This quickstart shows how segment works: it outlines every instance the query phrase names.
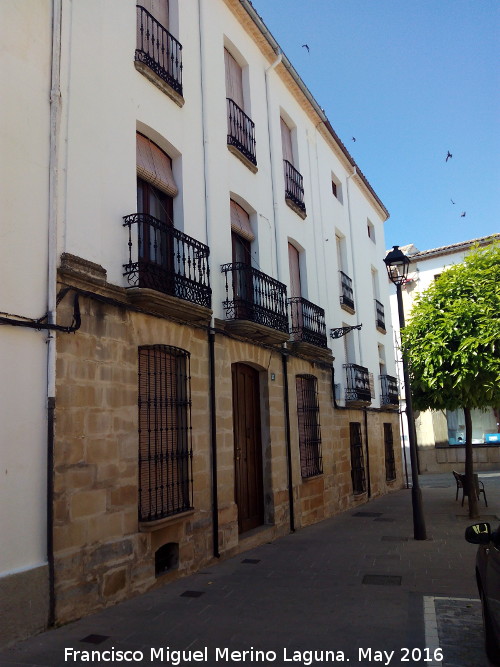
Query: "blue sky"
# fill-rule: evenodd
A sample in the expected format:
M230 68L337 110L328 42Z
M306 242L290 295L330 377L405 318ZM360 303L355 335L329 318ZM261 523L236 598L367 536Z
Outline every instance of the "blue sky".
M412 244L423 250L500 232L500 2L496 0L253 0L253 5L328 117L334 128L390 213L385 229L386 246ZM445 162L448 150L454 156ZM309 44L309 52L301 46Z

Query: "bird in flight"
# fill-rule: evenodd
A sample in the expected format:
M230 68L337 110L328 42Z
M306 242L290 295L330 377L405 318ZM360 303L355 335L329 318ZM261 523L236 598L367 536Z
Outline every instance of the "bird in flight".
M450 200L452 204L454 204L456 203L451 199Z
M304 44L303 43L302 48L306 48L308 53L310 52L310 48L309 48L308 44Z
M352 137L352 141L355 142L356 142L356 138L354 137Z
M466 212L465 211L461 213L461 217L465 217L466 216Z
M448 151L447 150L446 162L451 158L453 157L451 153Z

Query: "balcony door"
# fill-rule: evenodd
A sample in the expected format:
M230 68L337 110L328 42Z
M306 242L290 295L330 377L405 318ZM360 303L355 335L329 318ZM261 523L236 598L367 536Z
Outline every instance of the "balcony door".
M300 270L300 260L299 251L289 242L288 247L290 284L292 333L292 337L296 340L300 340L300 335L303 325L303 317Z
M233 297L235 305L236 319L252 319L252 306L254 301L251 259L251 243L254 238L252 231L248 214L239 204L232 200L230 201L231 217L232 261L234 266L233 275Z
M233 421L234 437L235 485L235 499L238 509L238 532L242 533L262 525L264 520L262 449L261 431L259 375L258 371L246 364L238 363L232 366Z
M144 179L137 178L137 213L142 214L139 226L139 249L140 287L148 287L170 293L174 293L173 248L173 239L170 230L173 226L173 199Z

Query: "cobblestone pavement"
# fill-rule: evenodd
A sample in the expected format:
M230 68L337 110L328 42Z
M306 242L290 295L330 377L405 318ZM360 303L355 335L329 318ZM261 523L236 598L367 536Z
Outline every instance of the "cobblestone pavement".
M0 652L1 667L58 667L71 664L104 664L73 651L135 651L143 660L114 662L120 664L210 666L250 664L286 666L336 664L349 659L350 666L386 665L399 666L484 667L488 665L483 649L481 619L474 574L475 547L464 541L464 528L470 523L466 510L455 499L455 484L451 475L422 476L421 481L428 540L414 541L410 490L405 489L370 501L363 506L211 566L194 575L184 578L65 626L31 638ZM496 522L500 506L500 473L490 473L483 478L487 489L489 508L481 504L482 518ZM439 647L443 652L442 662L431 661L429 652ZM173 649L191 652L177 662ZM261 660L256 651L266 652Z

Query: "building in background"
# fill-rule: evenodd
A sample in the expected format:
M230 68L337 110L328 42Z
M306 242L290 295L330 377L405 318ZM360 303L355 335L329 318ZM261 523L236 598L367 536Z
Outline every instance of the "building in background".
M462 470L465 463L465 423L462 409L451 411L428 411L416 413L415 425L416 431L420 472L450 472L454 470ZM487 245L500 238L500 233L495 235L428 250L420 251L412 244L401 247L402 252L407 255L410 260L408 280L402 291L405 320L409 319L415 296L428 288L447 267L461 262L472 247ZM497 469L500 462L500 405L498 409L472 410L474 466L476 470ZM398 367L401 363L399 340L399 323L395 289L390 298ZM402 418L401 430L403 447L408 445L404 398L401 402ZM402 370L399 374L402 380Z
M151 0L138 7L130 0L46 0L30 5L9 0L1 4L2 73L10 91L0 111L3 155L0 319L2 464L0 582L3 642L35 632L51 623L63 623L194 571L216 558L230 556L401 487L397 387L384 260L387 211L253 7L247 0Z

